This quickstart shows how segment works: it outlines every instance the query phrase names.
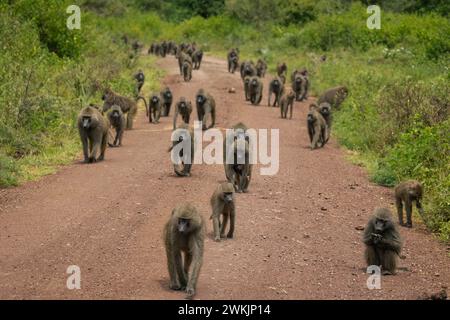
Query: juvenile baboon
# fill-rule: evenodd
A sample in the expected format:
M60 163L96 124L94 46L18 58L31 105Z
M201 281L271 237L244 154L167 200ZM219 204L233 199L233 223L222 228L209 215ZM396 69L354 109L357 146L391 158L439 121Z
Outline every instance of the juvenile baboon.
M252 76L256 76L256 69L253 62L251 61L244 61L241 65L241 78L243 79L247 76L254 77Z
M211 218L213 220L214 240L219 242L221 238L225 238L225 233L228 223L228 219L230 219L230 228L227 234L226 238L233 238L234 234L235 224L235 216L236 214L235 209L234 192L234 188L233 184L228 182L224 182L219 185L216 189L212 196L210 201L212 209L212 213ZM220 216L223 216L222 221L220 221Z
M126 125L126 120L120 107L116 105L113 105L107 114L109 122L111 126L111 127L115 129L116 135L112 144L108 142L109 147L117 147L122 145L122 141L123 135Z
M189 82L192 78L192 64L188 61L184 61L183 64L182 68L183 74L183 78L185 82Z
M331 106L329 103L323 102L318 106L318 110L319 112L323 117L327 125L327 135L326 133L327 140L324 142L328 142L329 137L330 139L331 131L332 119Z
M184 123L179 126L177 130L181 130L178 133L178 139L172 142L172 147L168 149L170 153L176 146L184 141L190 140L190 158L188 154L184 154L183 150L180 150L179 154L174 157L180 159L180 163L178 164L174 163L174 170L177 176L184 177L189 177L192 166L194 159L195 146L194 135L193 129L188 126L190 125Z
M321 95L317 101L318 104L325 102L329 103L334 109L338 109L342 103L346 98L348 95L348 89L344 86L337 86L339 87L332 88L327 90Z
M294 79L292 83L292 88L296 95L296 101L302 101L306 99L307 99L307 97L309 86L309 82L308 78L300 73L296 73Z
M412 204L415 200L416 206L420 213L423 217L424 212L420 201L422 200L423 190L421 183L415 180L408 180L410 181L405 181L397 185L395 189L395 197L399 223L401 226L405 226L403 218L403 204L405 205L406 215L407 220L406 225L407 227L412 228Z
M88 106L81 110L77 122L79 133L83 148L84 162L87 163L91 163L104 160L105 152L107 144L109 124L107 119L94 107Z
M290 115L289 119L292 119L293 111L293 107L295 98L295 94L291 89L290 91L282 96L280 103L281 118L287 119L288 108L290 111Z
M145 76L142 70L138 70L138 71L134 76L134 78L137 82L137 92L136 96L138 96L139 95L142 88L144 84L145 80Z
M251 78L252 77L246 76L243 80L244 86L245 100L248 101L250 100L249 91L249 86Z
M277 75L280 76L283 74L287 73L287 66L285 62L281 63L278 63L277 68Z
M201 50L197 50L192 54L193 68L195 70L201 69L200 68L203 56L203 51Z
M189 124L190 116L192 112L192 106L191 102L186 100L186 98L182 97L181 97L175 106L175 112L174 116L173 125L174 130L177 128L176 123L178 115L179 114L181 114L183 122Z
M328 140L327 133L327 126L325 120L318 110L317 105L311 103L310 108L307 117L307 121L308 133L310 138L311 146L311 151L319 147L323 147Z
M228 59L228 70L230 73L234 73L238 67L239 65L239 58L238 49L232 48L228 54L227 61Z
M127 114L127 123L126 127L129 131L133 126L133 120L137 113L137 106L136 102L128 98L119 95L115 93L110 89L106 89L102 98L104 102L103 109L102 107L102 112L105 113L114 105L118 105L121 109L124 114Z
M165 117L169 116L171 107L173 100L173 95L169 87L165 87L160 93L162 104L162 116Z
M258 59L256 66L257 76L263 78L265 77L266 69L267 71L267 66L266 62L261 59Z
M214 127L216 119L216 104L214 99L211 95L207 93L202 89L197 92L196 99L196 103L198 119L200 121L202 121L202 130L206 130ZM207 127L207 121L209 114L211 117L211 124Z
M159 123L159 121L161 114L162 103L159 94L155 91L149 98L149 103L147 115L149 118L149 122L152 123Z
M392 220L392 216L390 210L386 208L376 208L364 231L363 241L366 246L365 255L367 266L375 265L377 266L381 266L383 274L396 274L397 256L401 253L402 243L401 237Z
M252 164L250 164L250 157L249 142L246 138L245 140L240 139L236 139L229 144L225 142L224 155L226 155L225 168L225 175L228 181L233 184L233 185L237 193L245 192L244 193L248 192L248 187L250 183L252 174ZM228 160L233 160L229 164Z
M263 83L259 77L255 76L250 79L249 85L249 89L248 91L250 100L253 105L259 105L262 99L263 85Z
M271 106L271 100L272 94L275 94L275 99L272 106L274 107L276 106L280 106L280 99L284 91L284 86L281 79L278 77L276 77L270 82L269 87L268 102L268 106Z
M182 204L173 209L171 216L164 229L164 236L167 258L168 269L170 278L170 288L173 290L183 290L187 293L187 298L192 298L196 292L196 287L203 260L205 229L204 219L195 207L191 204ZM191 264L193 269L189 273Z

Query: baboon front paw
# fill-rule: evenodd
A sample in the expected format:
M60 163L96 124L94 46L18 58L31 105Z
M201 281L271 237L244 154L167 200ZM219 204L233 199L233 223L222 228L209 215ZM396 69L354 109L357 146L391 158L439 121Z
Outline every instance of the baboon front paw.
M220 237L216 237L215 236L214 241L219 242L220 242L221 238Z

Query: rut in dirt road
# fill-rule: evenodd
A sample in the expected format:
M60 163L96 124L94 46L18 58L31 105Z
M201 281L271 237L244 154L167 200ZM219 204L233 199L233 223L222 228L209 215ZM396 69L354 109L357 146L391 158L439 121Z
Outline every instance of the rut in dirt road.
M382 290L367 290L361 235L355 228L364 224L376 206L393 206L392 190L370 184L364 171L345 160L345 154L333 139L322 149L310 151L306 125L307 103L296 103L292 120L281 119L279 108L266 107L269 75L265 77L263 102L257 107L245 102L241 80L238 74L228 74L225 61L205 56L200 70L194 71L192 81L186 84L180 76L176 59L169 56L157 64L169 73L162 85L169 85L177 100L181 95L193 101L198 88L203 88L214 96L217 106L217 128L227 128L240 121L255 129L280 129L280 170L276 176L259 176L260 165L255 166L248 194L237 194L237 213L235 238L217 243L213 241L209 199L218 183L225 180L223 165L193 165L191 178L179 178L175 176L168 151L173 117L161 118L161 124L149 124L141 108L133 131L126 131L122 148L107 150L106 161L92 165L84 165L78 162L38 182L29 183L17 188L0 191L0 299L40 298L123 299L183 299L185 294L169 290L169 282L162 236L162 229L176 203L186 201L194 202L208 223L204 261L197 289L196 299L414 299L425 292L435 292L450 284L450 263L444 246L440 244L420 226L410 229L401 228L404 244L399 275L382 278ZM81 290L66 289L67 269L71 264L81 267ZM236 88L236 93L227 93L230 87Z

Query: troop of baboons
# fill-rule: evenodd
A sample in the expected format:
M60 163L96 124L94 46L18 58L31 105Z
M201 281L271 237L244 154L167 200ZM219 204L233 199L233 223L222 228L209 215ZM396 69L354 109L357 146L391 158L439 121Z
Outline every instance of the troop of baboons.
M195 150L194 129L189 125L194 104L186 97L179 97L175 103L173 93L169 87L149 95L147 100L141 93L145 80L144 72L139 70L134 76L136 96L134 100L120 95L108 88L104 89L102 99L104 103L102 108L92 105L83 108L79 114L77 124L83 148L84 162L89 163L104 160L107 145L114 147L122 146L124 131L132 129L137 110L137 101L143 100L149 123L159 124L160 117L168 117L174 102L173 128L172 145L168 150L171 154L175 175L181 177L190 177ZM188 298L194 297L203 259L206 224L202 215L192 203L181 203L175 207L164 229L164 238L171 289L185 291ZM233 134L226 137L223 146L224 170L226 181L219 184L210 199L214 241L234 238L237 210L235 193L248 193L252 175L252 165L250 159L250 147L252 142L246 125L240 122L232 126ZM396 274L397 258L402 248L402 239L394 223L390 209L377 207L364 230L365 258L367 265L380 266L384 274ZM282 119L293 118L294 102L308 100L310 82L307 68L293 71L290 77L292 87L286 91L287 63L277 63L275 77L269 82L268 95L268 106L279 107ZM306 120L311 149L323 148L329 140L332 123L332 112L339 109L349 92L346 86L338 86L324 91L315 102L310 103ZM257 107L263 98L263 81L268 65L262 58L255 64L250 59L240 63L239 48L233 48L227 53L228 71L233 74L239 68L246 100ZM173 40L151 43L148 53L164 57L173 54L178 61L180 73L186 83L192 79L192 71L200 68L204 53L195 44L183 43L177 45ZM403 218L403 205L406 211L406 226L412 228L412 203L415 202L420 214L424 214L421 203L424 190L419 182L411 180L399 184L394 192L399 224L405 226ZM203 130L214 128L216 121L216 99L202 88L195 95L196 118L201 121ZM139 41L132 41L131 47L137 55L142 46ZM190 140L190 149L179 148L179 144ZM123 40L128 45L129 38L124 35ZM178 123L179 114L182 122ZM227 233L228 221L230 225Z

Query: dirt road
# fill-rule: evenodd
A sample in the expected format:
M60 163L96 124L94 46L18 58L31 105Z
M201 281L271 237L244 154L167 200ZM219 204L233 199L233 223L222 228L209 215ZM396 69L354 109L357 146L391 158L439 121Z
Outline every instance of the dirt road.
M309 151L305 122L307 103L296 103L293 120L280 120L279 109L267 107L267 76L262 105L255 108L244 101L240 75L227 74L225 61L206 56L201 70L195 71L191 83L184 83L178 73L176 60L171 56L157 63L169 73L163 83L171 87L177 99L181 95L192 99L201 86L215 96L218 107L217 126L226 128L241 120L253 128L280 128L280 172L274 176L260 176L256 165L249 194L238 194L235 239L216 243L211 238L212 225L209 219L204 262L198 286L198 299L413 299L425 292L435 292L450 284L450 260L445 248L419 225L411 230L400 228L404 241L403 258L400 262L401 270L397 276L382 277L381 290L367 290L361 234L355 227L364 226L374 206L393 206L392 191L369 183L364 170L344 160L345 154L333 139L323 150ZM224 180L223 165L198 165L193 167L192 178L175 178L168 152L172 118L163 118L159 125L149 124L141 110L135 124L135 130L126 133L123 148L107 150L106 161L92 165L75 163L40 181L12 189L0 190L0 299L71 298L91 299L183 299L185 294L169 290L165 253L162 240L162 229L174 205L180 201L188 200L196 204L206 219L210 216L209 199L217 183ZM68 265L78 265L81 269L81 290L67 290ZM228 94L228 87L236 87L236 94Z

